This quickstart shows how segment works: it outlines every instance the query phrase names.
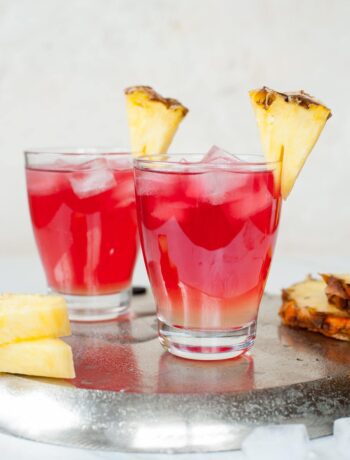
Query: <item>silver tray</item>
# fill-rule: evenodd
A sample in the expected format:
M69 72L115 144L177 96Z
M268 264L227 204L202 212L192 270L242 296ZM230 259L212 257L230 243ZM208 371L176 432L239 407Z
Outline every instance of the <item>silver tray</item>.
M73 346L77 377L73 382L5 375L0 376L0 431L41 442L86 448L133 452L201 452L239 449L242 438L255 426L270 423L305 423L312 438L332 433L332 422L337 418L350 415L349 375L350 371L350 345L301 330L293 330L281 326L277 313L280 300L276 297L265 296L260 313L257 342L251 354L240 359L216 362L196 362L174 357L163 351L156 337L156 326L153 303L150 296L141 296L134 301L133 314L115 321L89 324L73 323L73 336L67 341Z

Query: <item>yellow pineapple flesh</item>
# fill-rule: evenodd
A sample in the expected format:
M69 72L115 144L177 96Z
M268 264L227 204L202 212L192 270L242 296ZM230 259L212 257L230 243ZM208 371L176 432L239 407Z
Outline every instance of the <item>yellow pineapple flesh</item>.
M128 122L132 153L138 156L143 155L154 156L166 153L175 134L180 123L187 113L188 109L175 99L165 98L161 96L151 88L147 86L136 86L125 89Z
M64 299L58 296L42 295L6 294L0 295L0 345L7 343L14 342L26 339L35 339L47 337L54 337L69 336L71 332L66 303Z
M303 281L294 284L288 288L283 290L283 301L292 301L300 308L306 308L316 312L329 314L330 313L342 316L340 312L331 305L328 302L325 292L326 285L324 281L320 279L316 279L309 277Z
M326 122L331 115L331 110L303 91L297 92L281 93L268 88L264 87L262 89L252 90L249 94L259 128L263 151L267 161L282 161L280 177L281 192L284 199L287 198L307 158L314 146Z
M29 340L3 345L0 346L0 372L45 377L71 379L75 377L75 372L71 347L60 339L49 338L45 339Z

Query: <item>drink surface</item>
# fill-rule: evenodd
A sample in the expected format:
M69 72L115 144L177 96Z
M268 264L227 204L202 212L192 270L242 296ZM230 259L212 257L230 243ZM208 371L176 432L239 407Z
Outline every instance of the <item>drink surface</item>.
M142 248L147 270L156 300L159 318L168 325L189 329L215 330L236 328L255 320L269 269L278 226L280 210L280 194L275 190L273 172L268 170L258 171L230 170L215 167L201 172L193 172L135 169L137 207Z
M67 294L90 295L111 294L129 287L137 253L137 225L132 167L117 169L104 168L98 160L92 160L90 169L61 167L53 169L52 165L26 169L26 173L29 203L35 237L50 287L56 291Z

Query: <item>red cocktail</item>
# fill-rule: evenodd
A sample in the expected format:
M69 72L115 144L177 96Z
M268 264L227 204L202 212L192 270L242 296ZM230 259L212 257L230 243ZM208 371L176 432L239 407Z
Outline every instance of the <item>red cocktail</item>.
M129 155L118 153L99 153L90 151L82 153L26 153L26 173L29 202L34 233L50 289L66 295L72 318L87 319L104 319L115 316L126 309L129 303L129 290L138 247L132 160Z
M140 234L144 258L157 305L161 341L168 350L180 356L198 359L220 359L237 356L248 350L254 342L257 314L269 269L277 232L280 210L280 192L276 188L274 179L276 164L267 164L263 162L227 162L227 158L213 162L182 162L171 156L167 162L137 160L135 171L136 197Z

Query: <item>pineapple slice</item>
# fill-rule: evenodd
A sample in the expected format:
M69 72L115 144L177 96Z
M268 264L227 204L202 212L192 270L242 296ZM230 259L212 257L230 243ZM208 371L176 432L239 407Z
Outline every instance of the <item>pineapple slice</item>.
M65 301L62 297L46 295L28 295L4 294L0 296L0 345L25 339L34 339L48 337L52 337L69 336L71 332L67 308Z
M282 161L282 168L280 176L282 197L286 199L293 187L294 183L317 140L326 122L331 115L331 111L315 99L302 91L293 93L281 93L264 87L260 89L250 91L250 96L260 132L263 150L267 161Z
M326 283L322 280L314 279L310 277L299 283L293 285L287 289L283 290L282 298L283 302L279 312L282 319L283 324L294 327L304 328L316 332L320 333L326 336L342 340L350 341L350 316L345 312L340 310L329 303L325 293Z
M164 98L148 86L136 86L125 89L128 121L132 152L137 155L158 155L166 153L177 129L180 123L187 113L188 109L175 99Z
M49 339L42 339L23 341L0 346L0 372L46 377L73 379L75 375L72 352L71 347L63 341L59 339L47 338Z

